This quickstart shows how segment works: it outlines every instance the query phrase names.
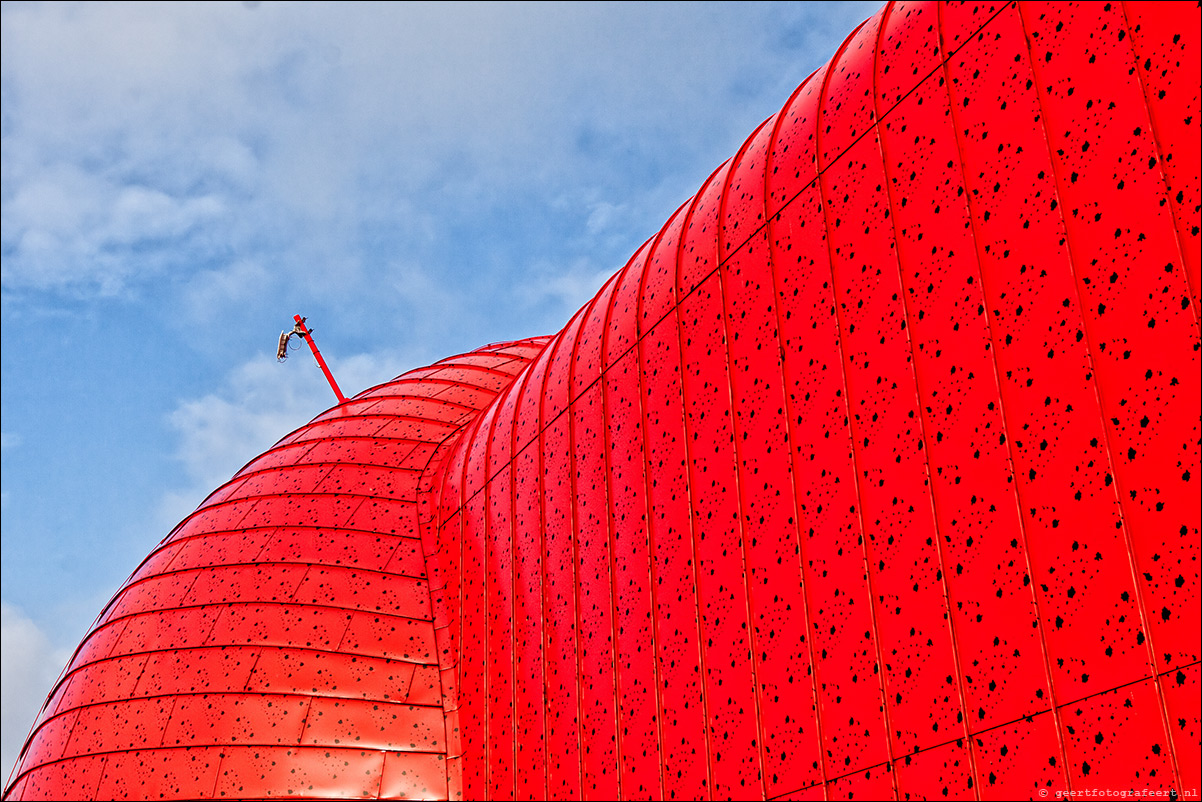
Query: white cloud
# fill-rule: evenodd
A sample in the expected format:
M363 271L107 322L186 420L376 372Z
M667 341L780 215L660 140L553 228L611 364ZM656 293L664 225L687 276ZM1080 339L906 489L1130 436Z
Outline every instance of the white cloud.
M212 488L225 481L243 464L284 435L321 411L321 403L334 401L319 372L298 370L295 364L280 365L266 357L242 365L232 373L222 391L181 402L170 416L169 423L181 439L176 455L188 478L206 487Z
M587 220L586 231L588 235L596 235L613 227L616 221L623 217L627 210L625 205L603 201L593 204Z
M10 432L0 432L0 451L7 452L20 446L22 442L22 438L19 434ZM0 490L0 509L6 509L10 502L10 493L6 490Z
M133 273L158 269L171 248L179 248L199 228L211 224L225 214L225 203L213 194L176 197L154 187L112 181L69 164L55 164L18 186L3 206L4 285L11 288L48 289L88 285L107 295L117 291Z
M175 456L186 482L171 488L160 499L158 517L164 532L193 510L206 495L232 477L235 472L289 432L314 418L337 401L306 346L301 345L283 365L268 357L248 361L231 372L218 392L179 402L167 421L177 437ZM348 397L368 387L389 380L401 370L395 366L407 364L399 354L362 354L336 360L323 352L340 387Z
M190 279L184 298L189 319L197 321L211 320L229 306L266 293L268 289L278 283L282 277L274 276L257 260L241 259L219 269L200 271Z
M726 10L700 6L683 13L674 6L391 5L356 13L328 5L174 3L170 4L5 6L3 42L4 286L10 289L113 293L197 260L210 270L236 270L240 260L278 261L318 281L339 265L357 266L363 259L365 222L397 226L404 238L412 220L406 207L451 216L509 204L525 190L568 195L581 214L564 219L587 238L608 237L619 223L649 237L664 204L678 204L749 129L743 108L772 109L804 75L794 61L812 39L771 5ZM873 10L862 3L840 13L839 29ZM658 197L625 197L633 187ZM820 13L805 21L822 28Z
M70 657L71 649L56 648L41 628L18 607L4 600L0 605L0 649L2 697L2 710L0 739L2 748L0 763L6 771L13 766L32 724L54 683Z
M529 272L533 279L517 289L517 295L523 304L532 309L544 308L548 310L548 315L564 325L572 315L595 295L621 265L599 267L591 260L581 258L568 267L543 263L535 265Z

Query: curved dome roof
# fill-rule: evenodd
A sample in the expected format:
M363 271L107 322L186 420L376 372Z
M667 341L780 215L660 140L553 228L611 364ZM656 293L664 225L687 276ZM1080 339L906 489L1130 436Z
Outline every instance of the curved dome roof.
M10 796L17 798L254 798L290 791L295 796L445 797L447 744L429 584L417 529L416 488L442 444L476 416L542 348L546 337L490 346L422 368L359 394L288 435L213 493L153 551L108 604L57 683L30 737Z

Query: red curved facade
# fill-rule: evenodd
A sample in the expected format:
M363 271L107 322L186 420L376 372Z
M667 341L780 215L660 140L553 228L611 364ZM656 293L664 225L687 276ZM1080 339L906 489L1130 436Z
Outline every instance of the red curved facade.
M862 25L554 337L488 347L405 375L326 413L246 467L163 542L116 595L76 654L34 728L5 797L584 798L1033 798L1100 789L1188 793L1200 783L1200 467L1199 192L1200 20L1198 4L890 4Z
M417 481L446 441L482 411L543 347L543 338L493 345L400 376L324 413L245 466L157 546L106 607L66 669L33 730L6 798L95 799L138 798L446 798L447 744L431 597L415 512Z

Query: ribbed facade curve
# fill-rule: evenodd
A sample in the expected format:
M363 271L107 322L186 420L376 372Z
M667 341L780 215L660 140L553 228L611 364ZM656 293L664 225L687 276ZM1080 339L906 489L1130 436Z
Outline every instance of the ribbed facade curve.
M30 735L5 798L91 799L304 798L446 798L447 744L429 584L417 526L416 489L440 446L480 412L541 348L546 338L490 346L419 369L357 395L288 435L237 473L158 545L107 605L67 666Z
M103 651L113 669L73 697L65 679L42 716L6 798L39 798L61 788L94 798L139 793L104 781L145 776L143 744L183 737L174 710L206 692L197 677L130 712L107 758L61 756L100 729L84 712L135 681L109 657L173 633L218 632L224 619L204 616L141 635L125 612L154 573L157 604L214 611L246 584L296 600L329 594L340 645L376 637L380 671L411 665L420 697L387 700L420 711L401 728L373 712L347 728L316 675L281 698L309 714L303 729L274 728L271 749L302 750L313 725L332 738L369 737L343 769L313 757L299 782L248 762L242 776L264 778L243 794L222 769L242 729L190 752L214 785L176 783L177 795L391 798L427 793L448 798L663 799L1040 798L1100 788L1183 794L1202 785L1200 550L1202 543L1202 336L1199 331L1202 12L1198 3L892 3L864 23L552 337L484 349L450 363L409 374L421 388L454 369L470 398L428 438L405 492L411 522L402 540L415 567L388 593L414 599L420 643L368 624L376 612L341 608L385 592L381 566L287 568L244 565L240 578L202 571L187 585L181 532L227 531L232 556L260 530L293 527L320 504L280 475L263 491L253 462L158 549L105 612L66 676ZM409 458L396 452L363 470L331 467L319 477L353 520L359 484ZM397 780L403 754L422 754L422 787ZM291 625L263 614L248 624L268 640ZM185 721L237 721L237 708L226 707ZM228 653L219 671L265 673ZM312 538L303 548L334 555L338 539ZM405 753L415 731L440 736ZM314 423L337 428L345 407ZM239 508L238 492L270 495ZM278 461L289 437L261 459Z

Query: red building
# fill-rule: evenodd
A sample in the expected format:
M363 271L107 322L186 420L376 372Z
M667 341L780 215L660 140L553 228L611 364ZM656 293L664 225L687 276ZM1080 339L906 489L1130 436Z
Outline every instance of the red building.
M555 336L493 345L403 375L332 408L247 465L156 547L107 606L65 670L34 727L4 798L921 798L1038 798L1093 789L1196 793L1200 783L1199 623L1200 455L1200 15L1198 3L1194 4L891 3L862 25Z

